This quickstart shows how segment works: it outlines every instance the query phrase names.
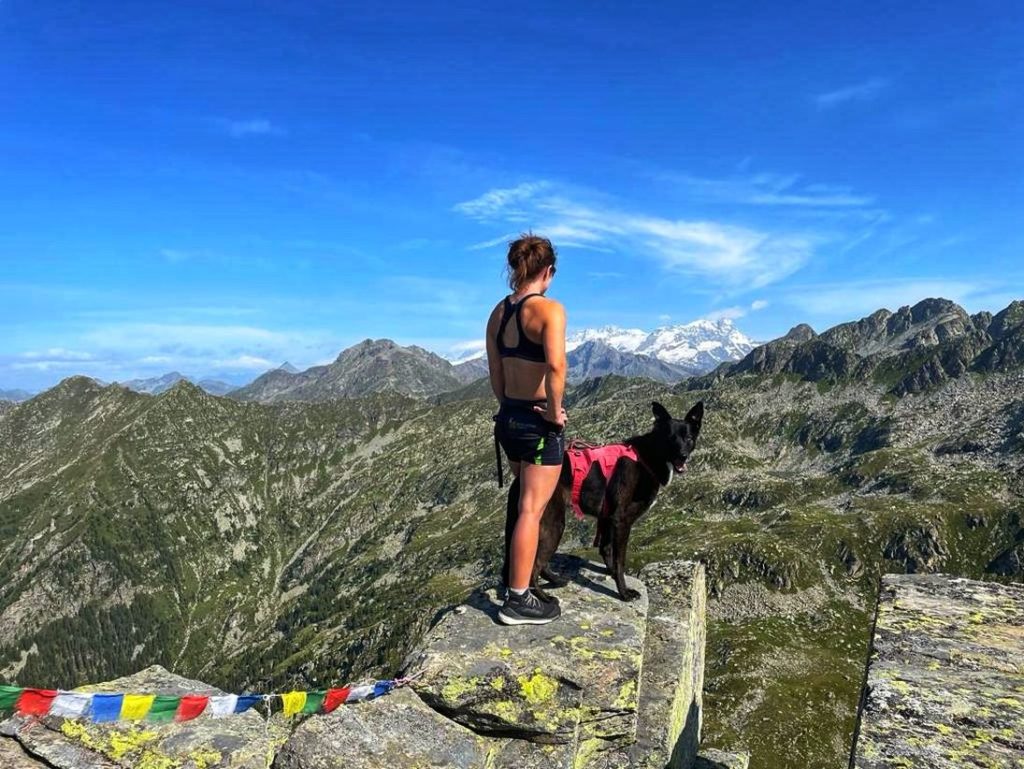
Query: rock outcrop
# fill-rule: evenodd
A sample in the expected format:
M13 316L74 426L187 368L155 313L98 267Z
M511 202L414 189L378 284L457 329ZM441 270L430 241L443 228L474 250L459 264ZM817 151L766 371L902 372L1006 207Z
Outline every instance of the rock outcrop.
M882 581L873 647L868 665L863 704L850 764L851 769L880 769L891 767L928 767L932 769L1024 766L1024 586L989 583L938 575L886 575Z
M499 602L492 591L479 591L440 618L407 661L406 674L416 676L412 692L382 699L365 708L344 709L321 719L311 719L299 728L277 758L280 769L322 769L433 766L557 769L597 769L693 766L699 744L703 672L705 589L703 567L690 561L651 565L629 583L641 596L630 604L620 601L604 568L576 558L563 558L555 567L571 580L558 594L562 610L561 620L545 626L504 627L496 621ZM340 756L336 747L356 741L369 749ZM313 758L336 755L334 762Z
M709 750L701 753L695 765L695 769L748 769L749 765L749 758L748 754L728 753L716 750Z
M386 696L293 723L253 711L218 719L206 714L181 724L109 723L15 716L0 724L0 766L17 768L100 769L135 767L150 769L268 769L397 769L419 767L562 769L679 769L746 766L744 757L710 752L699 757L705 638L705 583L701 564L679 561L649 565L630 584L641 596L632 602L621 602L603 566L567 556L554 562L570 583L558 591L563 618L546 626L506 627L497 622L498 599L493 590L478 590L465 603L445 610L404 665L413 683ZM220 694L216 689L155 667L87 690L170 694Z

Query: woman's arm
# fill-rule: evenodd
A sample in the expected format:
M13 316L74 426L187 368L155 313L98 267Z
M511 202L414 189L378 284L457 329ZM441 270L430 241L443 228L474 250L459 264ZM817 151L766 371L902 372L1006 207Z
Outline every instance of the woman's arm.
M561 426L565 424L562 406L567 366L566 362L565 343L566 318L564 308L558 301L550 300L546 303L542 339L547 365L545 376L545 390L547 398L547 419Z
M497 330L500 320L498 312L500 304L492 312L487 325L485 336L489 377L493 393L500 403L504 397L505 383L502 362L497 350Z

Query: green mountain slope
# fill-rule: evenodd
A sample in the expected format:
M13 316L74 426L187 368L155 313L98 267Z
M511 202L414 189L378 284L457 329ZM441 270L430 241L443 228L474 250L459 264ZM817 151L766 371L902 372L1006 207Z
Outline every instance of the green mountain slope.
M439 607L495 576L500 558L504 498L493 482L492 397L479 383L428 402L392 393L318 402L249 403L212 396L185 382L154 398L75 377L0 416L0 663L4 680L60 686L107 679L155 663L225 687L329 683L363 673L390 673ZM630 571L652 560L694 556L706 561L711 589L706 726L709 742L749 747L761 769L839 765L850 738L878 576L885 571L945 571L975 577L1019 579L1024 528L1024 371L1018 366L983 367L976 362L1001 343L1000 361L1019 360L1008 312L1001 329L962 372L934 381L920 392L894 393L891 376L810 378L795 371L731 371L669 387L646 380L606 377L582 383L569 393L570 433L592 441L611 441L648 428L652 398L681 414L699 398L707 404L705 428L687 474L673 482L630 540ZM587 550L592 528L572 521L562 548ZM933 343L919 340L907 349L930 354ZM903 377L918 358L887 371ZM797 332L796 347L816 338Z

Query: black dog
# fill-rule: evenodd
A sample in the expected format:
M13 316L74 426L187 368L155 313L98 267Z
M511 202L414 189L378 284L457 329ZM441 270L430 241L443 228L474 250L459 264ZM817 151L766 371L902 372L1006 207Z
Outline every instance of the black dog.
M661 487L669 485L673 476L684 471L686 462L692 452L701 429L704 410L703 402L698 402L683 419L674 419L661 404L655 402L651 405L656 420L650 432L627 439L624 444L635 449L639 462L624 456L617 461L609 478L605 479L598 464L592 465L583 482L580 495L580 506L585 514L597 518L598 528L595 542L623 600L629 601L638 597L639 593L626 587L625 580L626 550L632 526L652 506ZM568 454L564 459L558 485L541 518L537 554L530 585L543 600L552 600L537 584L539 575L557 587L566 582L548 570L548 562L556 551L564 533L565 517L571 506L572 471ZM508 585L510 541L518 515L518 477L510 489L506 516L504 582Z

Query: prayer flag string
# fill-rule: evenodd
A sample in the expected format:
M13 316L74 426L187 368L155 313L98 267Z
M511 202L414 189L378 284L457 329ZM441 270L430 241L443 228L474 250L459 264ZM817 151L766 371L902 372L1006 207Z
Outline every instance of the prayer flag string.
M415 676L360 685L309 691L295 691L269 694L185 695L181 696L114 692L90 693L0 685L0 711L12 711L21 715L36 717L52 716L74 719L86 718L97 723L125 720L160 723L189 721L207 712L214 719L243 713L262 701L266 703L268 714L275 699L280 701L283 715L290 718L298 714L330 713L341 705L375 699L411 682Z

